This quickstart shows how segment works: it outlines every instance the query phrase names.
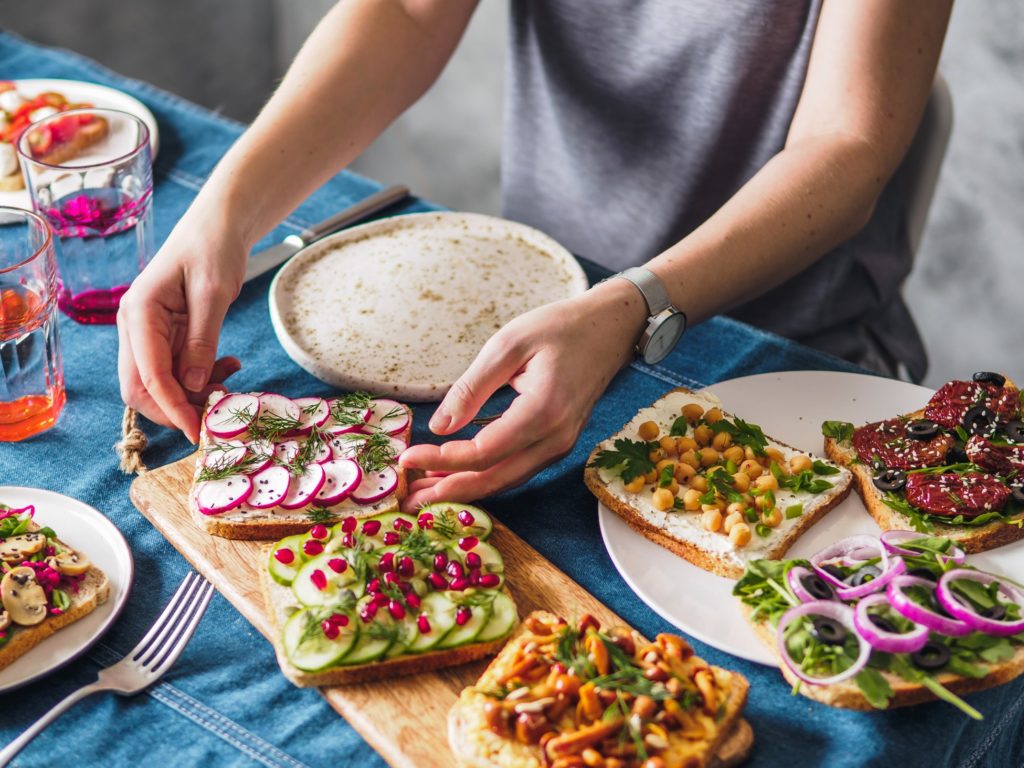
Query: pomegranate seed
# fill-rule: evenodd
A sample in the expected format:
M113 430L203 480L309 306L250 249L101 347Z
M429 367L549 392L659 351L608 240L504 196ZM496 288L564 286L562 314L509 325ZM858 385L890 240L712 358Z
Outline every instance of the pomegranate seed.
M393 618L400 620L404 618L406 614L405 609L399 601L395 600L391 600L388 604L388 609Z
M438 552L434 557L433 564L434 570L439 572L444 570L449 562L445 552Z
M365 535L372 536L376 535L381 530L381 522L378 520L367 520L362 525L362 531Z
M376 578L372 578L367 584L367 591L372 594L381 592L381 584L380 579Z
M403 594L408 594L412 592L412 586L410 582L400 581L397 585Z
M400 537L398 533L389 531L385 533L383 537L383 541L385 545L394 545L400 543Z
M497 587L500 583L500 576L492 573L481 574L479 583L481 587L490 588Z
M321 624L321 628L324 634L327 638L332 640L337 638L340 632L339 627L332 623L328 620L324 620Z
M479 569L474 569L469 572L468 577L469 581L472 586L479 586L481 582L481 573Z
M304 553L309 556L315 556L322 553L324 548L322 543L314 538L304 541L303 548Z
M364 623L372 622L378 609L376 603L371 601L364 605L360 610L360 617Z
M427 580L434 589L441 591L448 589L448 582L443 576L436 572L432 572L427 576Z
M341 521L341 530L345 533L354 533L358 525L357 519L353 516L349 516Z
M327 579L324 573L320 569L316 569L310 574L310 579L314 585L318 590L323 591L327 586Z
M464 510L458 513L457 518L464 527L468 527L473 525L475 521L475 517L468 510Z
M462 564L457 561L450 561L446 567L446 571L448 575L454 578L461 578L464 574L464 570Z
M466 565L472 569L479 569L482 565L482 560L479 554L470 551L466 556Z
M383 574L383 578L385 582L390 585L398 584L399 579L398 575L394 571L389 571Z
M324 524L315 524L310 530L309 534L315 539L322 540L328 538L328 530Z
M399 561L397 568L399 574L406 577L412 576L415 570L415 565L413 559L408 556L403 556Z
M373 596L371 603L378 607L386 605L390 602L390 598L386 594L382 593L378 593Z
M340 627L346 627L349 623L349 618L346 614L333 613L328 619L329 622Z
M378 567L380 571L386 573L394 570L395 565L394 560L394 552L385 552L379 559Z
M433 528L434 522L434 516L432 513L426 512L419 515L417 522L421 529L429 529Z
M456 625L463 626L471 619L471 609L467 606L458 606L455 616Z
M344 547L349 548L354 548L356 543L355 536L351 533L346 533L342 538L342 543Z
M461 577L455 578L450 582L449 587L451 590L460 591L464 590L470 586L468 579Z
M412 530L413 525L410 521L404 518L395 518L393 522L393 527L395 531L400 531L405 530L407 531Z
M458 543L459 548L467 552L473 549L479 544L479 540L473 536L468 536L460 539Z
M276 550L274 554L275 559L282 564L287 565L295 561L295 552L287 547Z
M426 614L420 614L417 619L417 624L419 631L423 634L429 634L431 631L431 626L428 618Z
M419 596L414 592L409 592L405 597L405 601L408 606L414 609L419 609L421 605L421 601Z
M348 562L342 558L332 558L327 562L328 567L336 573L340 574L345 572L348 567Z

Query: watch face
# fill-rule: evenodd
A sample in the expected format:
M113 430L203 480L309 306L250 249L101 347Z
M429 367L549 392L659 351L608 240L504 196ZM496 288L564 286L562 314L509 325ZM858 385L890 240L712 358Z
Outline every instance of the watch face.
M656 320L657 326L650 331L649 339L643 349L643 359L650 365L661 361L671 352L675 345L686 329L686 315L679 312L673 312Z

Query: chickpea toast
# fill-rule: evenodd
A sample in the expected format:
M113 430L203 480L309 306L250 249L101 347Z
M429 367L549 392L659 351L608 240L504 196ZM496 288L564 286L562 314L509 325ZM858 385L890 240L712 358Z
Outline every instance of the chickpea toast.
M641 411L617 433L595 446L584 473L585 484L599 500L641 534L701 568L728 578L739 578L751 559L780 559L801 534L842 501L851 492L852 474L835 464L801 452L765 435L759 427L722 410L714 394L677 388Z
M734 765L745 760L753 744L753 731L741 717L749 685L742 675L712 666L695 656L687 641L677 635L659 634L652 643L627 626L603 628L588 614L573 625L547 612L533 612L472 687L465 688L449 715L449 742L460 766L467 768L567 768L571 766L603 766L609 768L693 768Z

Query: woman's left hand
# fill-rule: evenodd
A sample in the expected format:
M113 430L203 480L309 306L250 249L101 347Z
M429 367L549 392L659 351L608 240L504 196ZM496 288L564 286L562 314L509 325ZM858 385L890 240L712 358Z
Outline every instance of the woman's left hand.
M450 390L430 421L430 428L437 435L449 435L466 426L495 391L507 384L520 393L500 418L486 426L470 440L450 441L439 446L426 444L412 446L399 457L404 468L424 470L427 476L413 482L402 507L408 511L438 500L471 501L519 484L571 451L595 403L619 369L628 362L646 316L646 307L637 289L625 280L614 280L597 285L582 296L537 308L511 321L490 338L466 372Z

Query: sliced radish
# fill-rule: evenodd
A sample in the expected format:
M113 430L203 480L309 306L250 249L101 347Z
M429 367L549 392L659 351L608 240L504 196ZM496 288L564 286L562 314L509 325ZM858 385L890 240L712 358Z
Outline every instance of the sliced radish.
M372 416L372 408L367 408L361 411L351 408L343 408L340 400L335 399L330 401L331 418L328 425L331 430L338 429L344 429L348 431L355 431L361 429ZM337 421L333 418L335 412L340 410L345 412L350 418L346 418L345 421L351 421L356 423L348 424L344 424Z
M366 442L366 436L358 435L347 436L347 434L336 436L330 440L329 445L333 453L335 458L351 458L356 457Z
M408 444L399 438L391 436L389 439L396 458L408 448Z
M286 497L278 505L286 509L298 509L308 504L316 495L325 483L325 475L323 467L319 464L314 463L307 466L303 474L297 477L293 477Z
M255 461L254 465L248 470L250 476L266 468L272 464L275 452L275 445L271 442L267 440L259 440L248 443L247 447L250 455Z
M320 444L316 454L312 459L317 463L324 464L334 458L334 454L332 449L328 443L325 442Z
M205 515L214 515L226 512L239 506L247 500L251 493L253 488L250 478L244 475L237 475L226 478L201 482L197 488L196 499L199 510Z
M301 426L298 431L302 434L309 434L314 427L323 427L331 417L330 406L328 402L322 398L313 397L296 398L293 402L300 408L300 418Z
M325 506L329 506L339 503L350 496L355 488L359 486L362 480L362 472L358 464L353 459L334 459L322 465L325 473L325 481L315 498L316 502Z
M248 452L246 443L236 440L229 440L222 442L210 442L205 449L203 463L204 467L217 468L225 468L237 465L245 459Z
M398 476L394 468L386 467L382 470L365 474L361 483L351 494L352 500L360 504L372 504L394 492L398 484Z
M205 425L209 434L222 438L232 438L244 433L248 428L249 422L259 414L260 406L260 399L253 395L236 393L226 395L214 404L206 416Z
M271 466L251 476L253 490L247 501L248 505L257 509L265 509L277 506L286 498L292 482L292 478L287 468L280 466Z
M382 431L390 435L395 435L404 431L408 426L410 419L410 412L408 407L394 400L388 399L377 399L372 402L372 414L367 423L367 428L376 431Z
M302 410L296 402L282 395L273 393L264 393L259 396L261 420L270 415L292 422L301 423Z
M364 424L349 424L345 425L339 424L335 424L327 428L328 434L335 436L347 434L352 434L356 433L363 434L363 430Z
M288 440L274 445L274 456L282 463L287 464L291 464L300 451L300 445L298 441L292 440Z

